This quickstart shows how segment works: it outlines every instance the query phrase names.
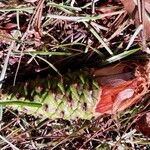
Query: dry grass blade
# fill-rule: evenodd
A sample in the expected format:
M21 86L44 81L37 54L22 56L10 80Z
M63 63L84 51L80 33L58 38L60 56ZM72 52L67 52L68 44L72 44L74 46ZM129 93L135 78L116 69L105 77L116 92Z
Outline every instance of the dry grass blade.
M99 34L92 28L89 29L91 33L95 36L101 45L107 50L110 55L114 55L113 54L112 50L108 47L108 44L103 40L105 39L101 38ZM86 23L84 24L87 26L88 26Z
M122 25L118 26L117 30L107 39L109 41L116 37L116 36L121 34L121 32L123 32L130 24L128 20L124 21L124 23Z
M9 145L10 145L11 148L15 150L19 150L19 148L18 148L10 142L5 138L4 137L0 135L0 138Z
M94 21L99 19L103 19L103 18L115 15L118 15L123 13L126 11L116 11L118 12L114 12L100 15L96 16L83 16L85 17L79 16L69 16L57 15L49 14L48 13L47 18L54 19L58 19L70 21L82 22L89 21Z
M13 40L12 42L9 48L8 47L8 52L6 57L4 61L4 65L2 71L1 70L0 81L1 81L0 86L0 91L2 87L2 83L4 82L2 82L5 78L7 68L9 59L10 57L10 55L12 51L15 46L15 42ZM3 112L3 107L4 106L0 105L0 122L2 120ZM0 126L1 128L1 123Z
M12 42L9 48L8 47L8 52L6 57L4 61L4 65L0 76L0 81L3 81L5 77L8 64L8 63L10 56L11 53L15 46L15 42L13 40ZM2 86L2 83L0 83L0 90Z
M144 27L143 24L139 25L138 27L131 38L130 39L130 40L126 48L127 51L129 48L130 48L138 34L142 31Z

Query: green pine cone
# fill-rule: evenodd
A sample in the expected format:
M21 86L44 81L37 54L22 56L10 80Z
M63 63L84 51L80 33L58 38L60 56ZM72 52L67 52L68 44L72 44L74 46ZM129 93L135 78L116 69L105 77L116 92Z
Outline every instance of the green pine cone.
M91 119L93 116L93 108L94 108L97 101L98 92L98 88L99 88L98 84L89 73L88 71L80 71L71 73L64 74L62 78L59 77L49 76L48 77L43 79L39 78L37 78L34 80L24 83L18 83L14 88L13 86L3 89L2 95L1 99L5 100L22 101L28 101L33 102L40 103L43 105L40 107L33 107L25 105L20 106L16 105L9 105L9 107L25 112L28 114L30 114L38 116L45 118L49 118L53 119L57 118L72 119L78 118L87 119Z

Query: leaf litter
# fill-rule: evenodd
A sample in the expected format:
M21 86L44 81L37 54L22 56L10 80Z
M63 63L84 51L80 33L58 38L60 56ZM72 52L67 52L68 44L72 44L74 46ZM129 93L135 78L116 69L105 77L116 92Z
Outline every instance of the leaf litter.
M6 82L11 82L10 78L14 78L14 74L16 74L16 82L28 75L35 74L37 77L37 68L42 75L42 70L47 74L53 72L53 68L57 72L65 68L73 70L85 67L96 68L101 66L119 61L125 58L128 59L129 65L134 56L144 54L144 52L149 53L149 44L145 43L149 35L149 22L146 14L150 11L146 5L150 3L146 1L145 8L142 16L139 12L140 22L137 17L138 11L130 19L127 13L131 14L136 6L132 1L117 0L91 1L89 0L61 2L57 0L50 2L42 0L32 1L15 1L0 3L1 10L0 25L0 39L1 55L0 59L2 69L4 66L4 59L8 54L9 46L13 43L17 46L11 52L10 59L14 63L8 62L7 72L3 74L7 77ZM116 108L114 108L115 116L106 114L90 120L83 120L78 118L75 120L64 120L61 118L53 120L37 117L5 107L2 114L1 127L1 140L0 144L3 149L88 149L114 149L118 148L143 149L149 149L149 141L145 132L149 132L149 114L146 106L149 102L148 98L144 100L143 95L147 94L147 88L145 92L137 98L143 101L120 113L116 113ZM129 83L129 88L123 90L126 93L120 93L119 96L124 97L124 95L129 94L125 99L132 97L136 86L141 91L139 84L132 87ZM140 73L142 74L139 76L145 79L143 86L146 88L149 77L146 77L148 69L145 73L136 69L135 76ZM17 38L12 36L16 29L20 32ZM135 123L135 119L140 113L144 115ZM115 78L115 81L112 80L113 84L120 83ZM108 72L99 71L105 76ZM42 52L42 59L37 59ZM144 127L141 127L141 122L144 122ZM133 5L127 5L129 1ZM142 10L144 6L142 2L141 6ZM139 25L143 27L137 30ZM36 50L30 52L29 49ZM120 105L120 102L114 105ZM109 81L112 76L108 77ZM144 111L140 112L141 108ZM133 91L127 91L131 89ZM121 84L126 84L126 82Z

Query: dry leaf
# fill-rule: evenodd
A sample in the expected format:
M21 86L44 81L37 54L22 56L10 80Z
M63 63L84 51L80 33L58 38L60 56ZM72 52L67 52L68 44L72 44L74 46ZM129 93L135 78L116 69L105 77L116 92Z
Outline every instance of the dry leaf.
M95 77L103 76L110 75L119 74L125 72L125 70L127 66L128 65L124 63L120 63L116 65L110 65L110 66L98 69L96 68L91 69L91 74Z
M129 67L127 63L119 63L121 64L117 65L100 69L94 71L94 75L96 76L98 82L100 83L101 87L99 95L98 102L95 108L95 112L98 113L104 114L105 113L110 114L114 114L117 112L122 111L127 108L131 106L141 100L143 96L147 93L148 89L146 79L146 68L143 66L138 64L134 65L131 62L130 67ZM116 70L117 74L114 74ZM131 66L133 67L131 71Z
M102 87L102 91L99 97L99 101L96 106L95 111L99 113L103 113L114 114L118 111L121 111L127 108L133 104L134 103L138 101L141 97L139 96L137 96L137 88L139 80L140 79L134 79L130 81L124 81L126 82L119 84L121 85L109 87L105 86Z

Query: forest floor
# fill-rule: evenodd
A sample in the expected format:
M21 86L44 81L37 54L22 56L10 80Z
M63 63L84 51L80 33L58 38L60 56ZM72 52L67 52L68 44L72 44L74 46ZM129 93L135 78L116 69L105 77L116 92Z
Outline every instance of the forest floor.
M75 71L81 70L85 68L100 68L123 62L128 60L128 64L135 61L142 62L149 59L149 39L146 37L150 35L145 25L143 28L143 21L138 27L136 18L129 14L125 6L120 0L65 0L67 1L55 0L52 1L48 0L10 0L0 2L0 54L1 70L0 81L1 91L3 87L15 85L19 82L26 82L37 77L44 78L49 74L56 76L63 76L68 70ZM110 149L115 150L127 150L131 149L140 150L146 150L150 149L150 116L149 93L147 88L146 96L142 97L140 101L116 115L108 114L104 114L98 117L94 117L90 120L78 118L71 120L66 120L62 118L55 119L38 117L33 114L29 114L18 110L10 109L10 107L0 105L0 150L23 150L28 149L35 150L64 150L106 150Z

